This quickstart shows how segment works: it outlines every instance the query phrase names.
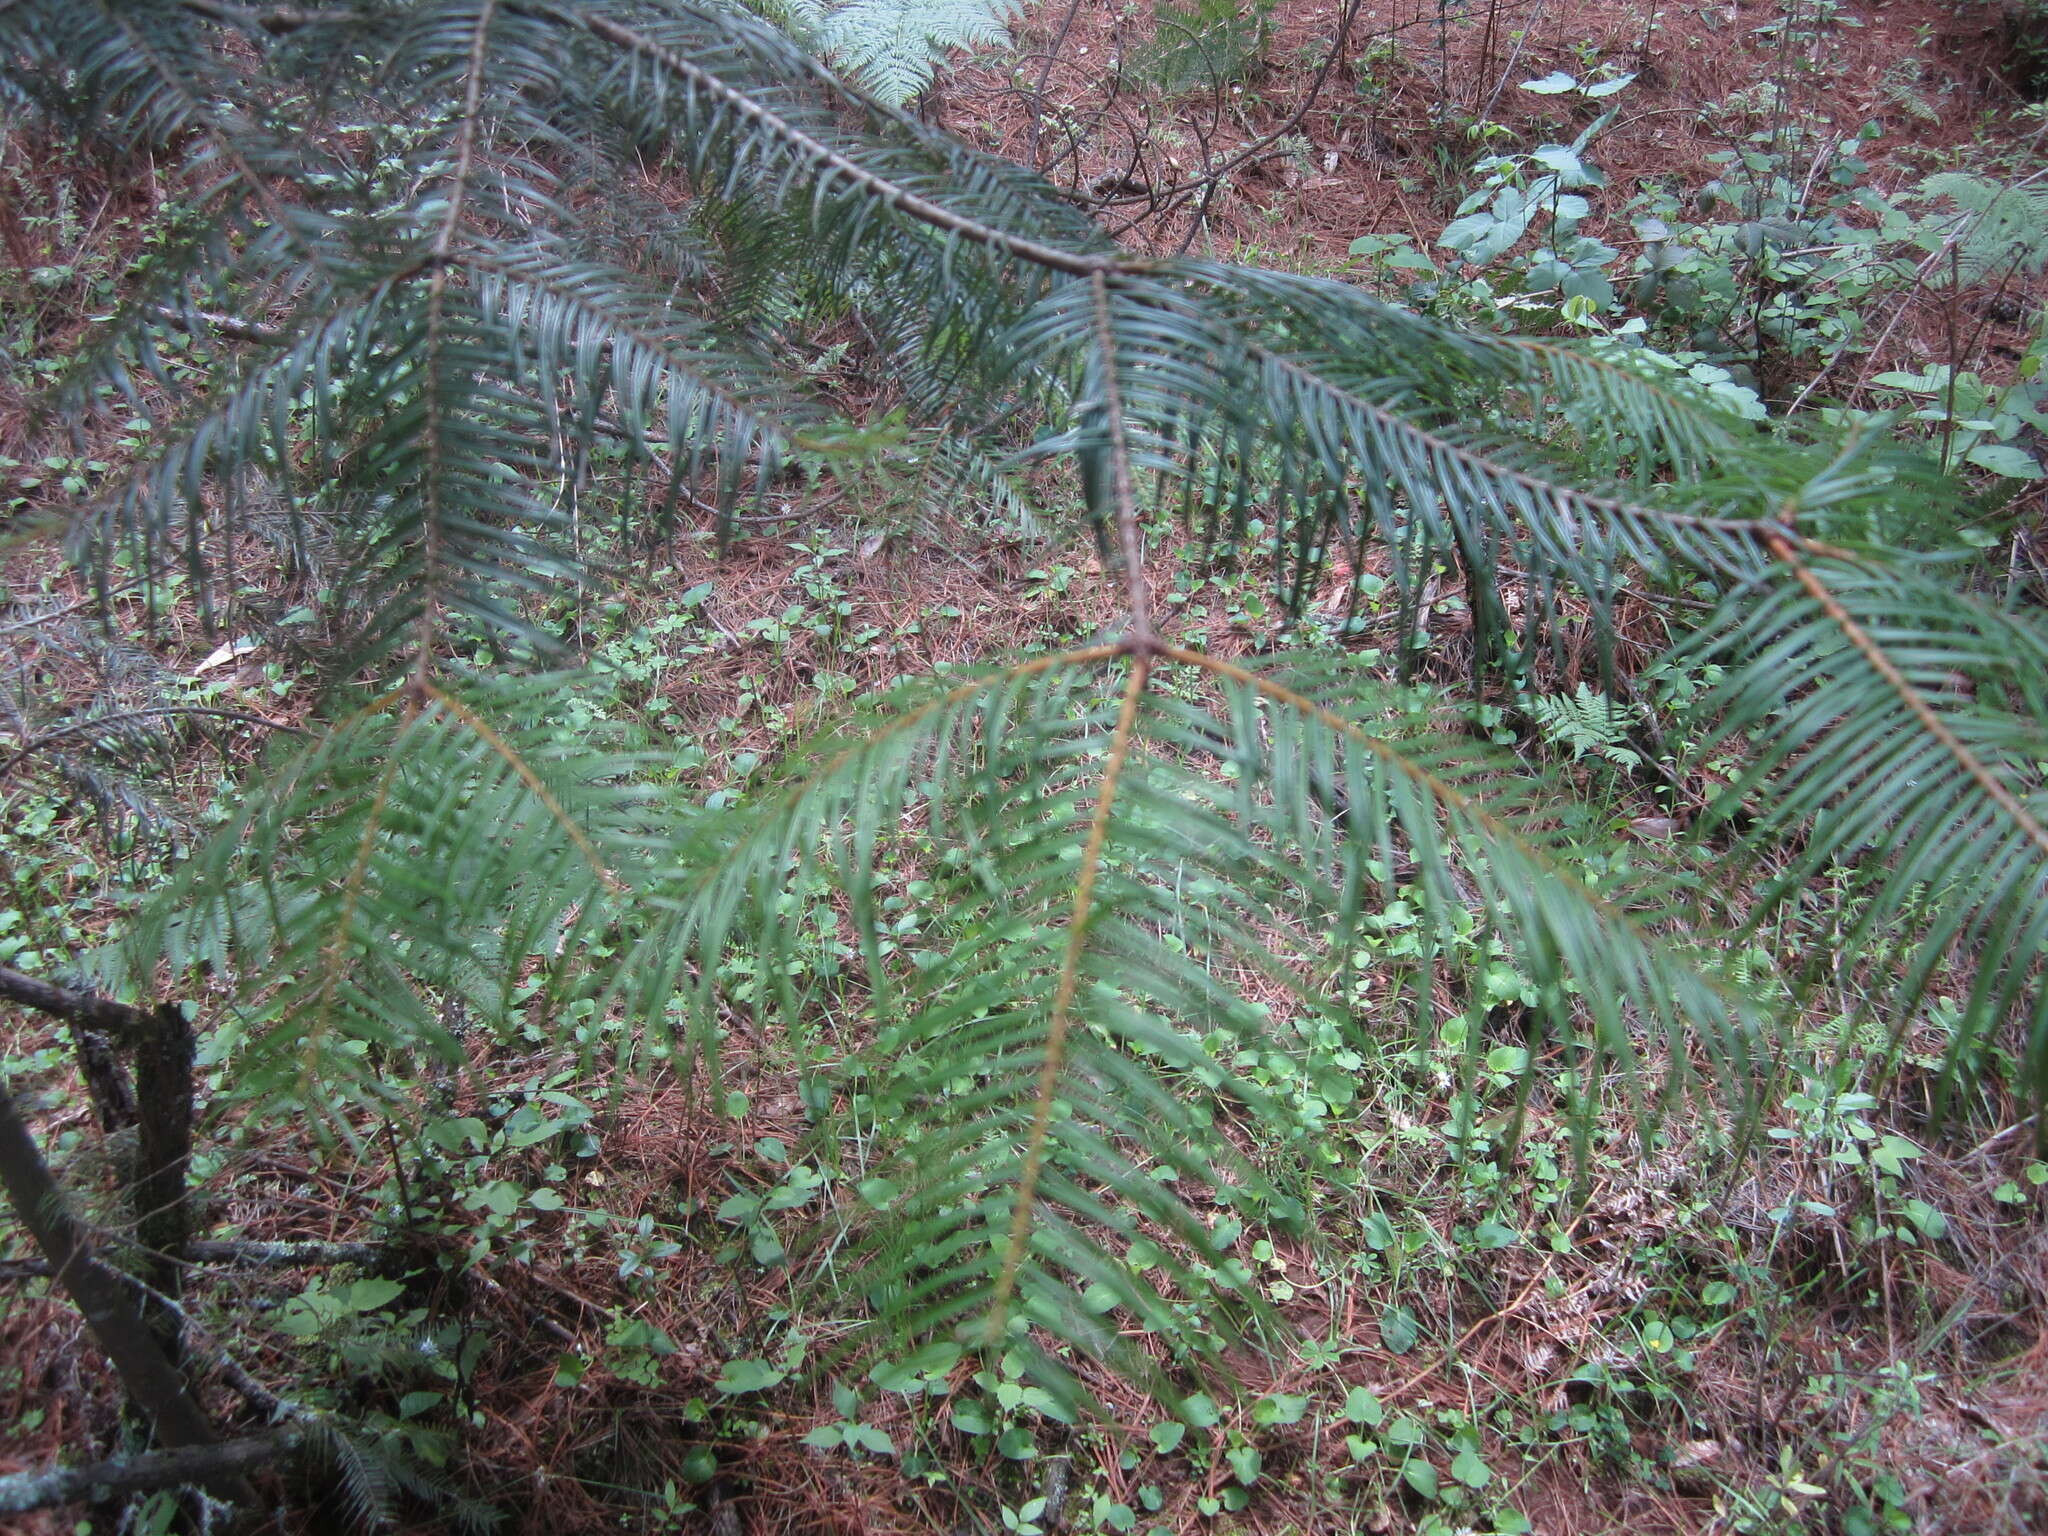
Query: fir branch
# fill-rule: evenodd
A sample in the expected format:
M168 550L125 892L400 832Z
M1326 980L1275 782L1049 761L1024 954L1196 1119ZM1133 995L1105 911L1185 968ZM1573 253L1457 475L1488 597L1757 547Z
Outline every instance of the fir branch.
M1014 1200L1014 1210L989 1309L984 1339L991 1348L1003 1342L1019 1270L1025 1257L1065 1054L1084 948L1094 908L1094 894L1119 781L1132 750L1138 707L1151 672L1150 655L1139 653L1132 661L1115 729L1101 773L1101 783L1077 873L1065 940Z

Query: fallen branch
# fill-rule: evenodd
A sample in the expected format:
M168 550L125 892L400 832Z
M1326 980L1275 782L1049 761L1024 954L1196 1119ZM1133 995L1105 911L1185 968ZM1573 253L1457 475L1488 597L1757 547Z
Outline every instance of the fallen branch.
M207 1445L148 1452L75 1467L61 1467L0 1477L0 1514L16 1514L67 1503L101 1503L129 1494L184 1485L212 1485L239 1478L274 1461L296 1456L309 1439L304 1428L294 1423L263 1434Z
M199 1240L186 1243L178 1258L187 1264L259 1269L328 1266L350 1264L376 1269L387 1265L399 1257L401 1250L377 1244L321 1241L273 1242L238 1240ZM48 1277L54 1272L47 1260L0 1260L0 1281Z
M309 1241L198 1240L187 1244L182 1257L194 1264L219 1264L245 1268L315 1267L348 1264L377 1268L392 1261L401 1250L372 1243Z
M168 306L152 306L151 313L154 318L186 334L212 333L228 339L273 346L285 344L289 334L277 328L209 310L182 311Z

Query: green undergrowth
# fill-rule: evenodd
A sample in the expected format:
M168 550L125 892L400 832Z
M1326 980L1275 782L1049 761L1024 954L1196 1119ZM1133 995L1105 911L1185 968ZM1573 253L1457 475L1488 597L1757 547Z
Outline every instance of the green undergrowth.
M537 1402L564 1508L643 1529L689 1529L710 1501L776 1487L778 1518L855 1490L882 1530L1535 1531L1566 1498L1589 1529L1623 1529L1630 1499L1649 1495L1702 1530L1906 1532L1933 1469L1966 1461L1984 1508L2033 1509L2048 1467L2040 1442L1998 1429L2025 1382L2017 1367L2039 1278L2024 1266L2048 1176L2026 1136L1992 1137L2012 1063L1991 1060L1973 1100L1932 1111L1954 1014L1939 998L1903 1031L1874 1024L1864 988L1896 960L1880 947L1836 956L1791 903L1730 958L1737 979L1806 1007L1806 1036L1780 1060L1753 1122L1607 1074L1552 1046L1533 1064L1523 1014L1540 1000L1473 908L1436 925L1398 888L1328 975L1321 1014L1275 991L1276 1028L1256 1051L1220 1030L1206 1048L1275 1108L1227 1127L1265 1187L1191 1191L1225 1266L1202 1279L1268 1305L1268 1361L1230 1354L1220 1375L1192 1375L1161 1350L1162 1389L1150 1402L1093 1377L1113 1416L1090 1422L1029 1378L1016 1353L978 1368L954 1344L852 1363L841 1264L892 1189L881 1145L893 1091L857 949L822 879L784 898L803 939L785 976L733 959L716 1064L675 1077L664 1045L628 1038L589 1000L517 1039L474 1039L472 1072L422 1071L409 1124L360 1122L356 1144L293 1141L237 1112L234 1017L207 1036L210 1117L194 1176L214 1217L246 1236L298 1235L287 1186L375 1188L335 1236L391 1246L388 1264L237 1276L193 1298L245 1357L398 1471L389 1497L448 1517L491 1502L490 1451L509 1403ZM963 616L861 592L857 535L818 534L787 551L758 617L730 625L696 553L556 618L591 656L592 682L562 705L570 734L635 723L671 743L662 771L708 808L777 791L764 766L848 706L832 660L942 643ZM1667 840L1677 782L1717 766L1686 759L1684 702L1702 679L1668 667L1636 679L1634 715L1562 682L1475 708L1418 677L1412 705L1570 772L1557 817L1588 830L1583 873L1597 889L1665 862L1703 910L1737 915L1749 897ZM111 846L77 805L16 790L8 805L7 964L62 974L162 867L143 829ZM915 972L959 940L936 915L959 858L911 829L880 869L884 964ZM1067 591L1087 552L1050 548L1010 577L1028 649L1069 645L1090 623ZM1258 648L1283 640L1247 603L1257 584L1189 561L1172 592L1188 630ZM12 1036L11 1088L50 1115L72 1096L66 1054L32 1031ZM770 985L805 992L817 1022L804 1060L752 1030L747 998ZM1324 636L1395 674L1400 644L1367 600L1354 633ZM107 1177L96 1139L71 1129L51 1144L83 1189ZM45 1410L18 1366L0 1388L28 1438ZM1440 1021L1426 1040L1382 1023L1419 992ZM729 693L704 699L704 667L723 655L748 663ZM1569 1112L1587 1094L1606 1107L1588 1123Z

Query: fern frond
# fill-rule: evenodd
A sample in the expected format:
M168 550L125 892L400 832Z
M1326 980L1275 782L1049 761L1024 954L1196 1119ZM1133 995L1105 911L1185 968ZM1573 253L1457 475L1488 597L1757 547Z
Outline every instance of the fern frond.
M1626 768L1640 765L1641 756L1628 746L1628 721L1613 699L1595 692L1581 681L1573 693L1539 696L1528 700L1529 713L1546 734L1579 757L1592 753Z
M400 1436L373 1436L325 1416L301 1418L312 1451L335 1473L351 1528L367 1532L394 1529L400 1516L399 1494L409 1494L425 1507L444 1515L469 1536L483 1536L503 1523L502 1511L460 1493L411 1455Z
M1261 64L1260 52L1267 39L1272 0L1192 0L1184 5L1155 0L1153 11L1155 35L1149 46L1139 51L1134 63L1138 72L1171 96L1195 89L1217 89L1249 77Z
M901 106L930 85L939 64L954 51L1008 45L1008 22L1015 7L1007 0L850 0L829 10L798 35L864 89L886 104Z
M346 1504L349 1523L357 1529L373 1531L388 1528L394 1521L396 1509L394 1478L390 1476L384 1455L364 1441L330 1425L320 1437L320 1445L334 1470Z
M1957 172L1942 172L1928 176L1919 187L1923 196L1948 201L1957 209L1947 237L1949 255L1935 265L1934 277L1964 288L2000 271L2033 276L2048 266L2048 188L2023 183L2010 184Z

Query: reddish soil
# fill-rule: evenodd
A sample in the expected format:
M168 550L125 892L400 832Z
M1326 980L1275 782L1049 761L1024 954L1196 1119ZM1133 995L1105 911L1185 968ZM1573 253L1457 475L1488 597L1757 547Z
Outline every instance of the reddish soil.
M1843 18L1782 45L1761 29L1784 13L1784 0L1681 6L1638 0L1463 0L1440 31L1437 0L1363 0L1331 74L1303 113L1304 89L1331 48L1333 5L1279 0L1261 70L1230 92L1187 95L1170 105L1144 101L1117 65L1150 37L1151 22L1138 8L1049 2L1016 26L1019 61L959 68L944 88L937 116L946 127L990 151L1044 167L1055 181L1100 204L1131 243L1161 251L1187 240L1195 208L1154 213L1153 195L1202 173L1201 138L1218 165L1291 121L1306 149L1256 160L1211 205L1198 241L1226 255L1241 244L1308 262L1342 265L1351 240L1364 233L1407 232L1426 250L1449 217L1462 167L1478 154L1463 128L1481 114L1512 129L1511 147L1573 134L1601 108L1581 102L1571 119L1557 98L1520 91L1517 83L1561 70L1589 80L1608 68L1637 74L1592 156L1609 173L1608 211L1651 182L1693 187L1713 177L1705 156L1737 145L1766 121L1713 108L1761 80L1782 77L1791 114L1810 113L1842 135L1875 121L1890 135L1871 152L1888 193L1983 135L2018 135L2019 96L2000 71L2010 46L1998 6L1905 0L1843 5ZM1915 113L1887 85L1903 76L1939 120ZM1046 74L1043 112L1032 111L1039 73Z
M1350 243L1361 234L1402 233L1431 255L1480 155L1569 141L1608 105L1620 113L1587 152L1608 177L1585 229L1630 257L1642 244L1632 229L1631 200L1652 186L1691 192L1718 174L1709 157L1803 122L1811 148L1788 155L1793 175L1867 123L1884 135L1858 152L1873 166L1868 185L1892 198L1933 170L1989 163L2020 175L2042 164L2041 129L2010 80L2012 32L2000 5L1939 0L1849 0L1831 21L1776 29L1788 0L1739 0L1697 5L1601 0L1359 0L1345 45L1311 96L1317 70L1330 58L1338 5L1278 0L1261 67L1236 86L1157 101L1133 79L1153 32L1150 8L1046 0L1015 27L1020 57L956 70L935 103L939 121L984 149L1042 167L1139 249L1192 252L1329 273L1346 269ZM1854 362L1859 377L1945 355L1936 307L1912 301L1902 323L1868 315L1870 334L1888 333L1882 355ZM2021 303L1983 326L1981 368L1991 379L2023 348L2033 308ZM1634 82L1607 102L1526 92L1518 84L1561 70L1586 80L1633 72ZM1223 190L1204 201L1204 174L1251 152ZM1509 134L1478 144L1467 130L1483 116ZM1769 109L1757 86L1783 81L1782 105ZM1816 0L1792 0L1795 17L1822 11Z

